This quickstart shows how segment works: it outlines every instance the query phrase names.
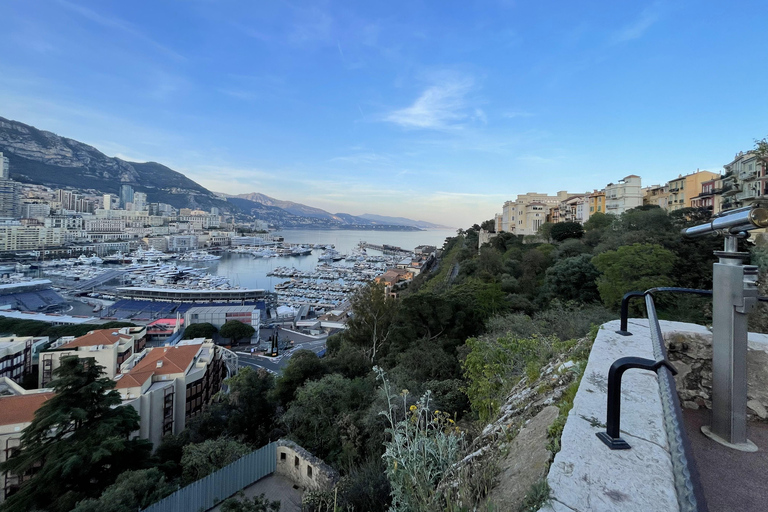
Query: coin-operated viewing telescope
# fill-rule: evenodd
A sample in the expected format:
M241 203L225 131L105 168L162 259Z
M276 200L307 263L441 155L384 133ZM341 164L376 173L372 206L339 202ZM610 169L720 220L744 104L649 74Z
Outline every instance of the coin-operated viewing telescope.
M750 253L738 252L738 239L748 237L748 231L768 227L768 209L763 208L745 207L724 212L707 223L682 230L683 236L691 238L712 234L724 235L724 250L714 252L720 259L713 266L713 390L711 425L702 427L703 433L714 440L733 448L745 451L756 451L757 447L746 438L747 378L747 315L755 306L758 300L758 270L756 266L742 264Z

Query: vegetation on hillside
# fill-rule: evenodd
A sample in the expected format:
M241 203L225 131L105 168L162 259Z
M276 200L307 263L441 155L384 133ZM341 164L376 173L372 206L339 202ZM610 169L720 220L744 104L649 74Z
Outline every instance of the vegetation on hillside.
M174 485L212 469L192 466L189 453L206 453L214 440L237 453L260 446L286 436L336 468L343 475L335 491L306 493L306 510L444 510L455 510L456 498L469 510L481 503L494 478L491 471L479 471L470 484L453 489L451 505L437 489L448 468L461 457L485 424L494 419L512 387L525 378L532 379L559 354L590 346L582 340L594 326L617 317L619 301L624 292L658 286L711 287L711 266L722 241L716 238L682 240L679 229L708 219L708 211L685 209L668 213L656 207L640 207L617 217L595 213L584 226L544 224L539 236L522 237L502 232L478 249L479 224L473 226L446 240L438 267L416 278L398 299L387 298L381 285L371 283L359 289L352 301L354 314L347 330L328 338L326 356L321 359L309 351L296 351L280 377L247 369L228 381L230 392L217 397L180 435L166 437L151 462ZM678 296L657 300L662 317L687 321L710 322L708 300L696 297ZM551 445L556 448L572 395L563 398L559 422L552 430ZM761 245L753 249L758 264L768 264L768 249Z

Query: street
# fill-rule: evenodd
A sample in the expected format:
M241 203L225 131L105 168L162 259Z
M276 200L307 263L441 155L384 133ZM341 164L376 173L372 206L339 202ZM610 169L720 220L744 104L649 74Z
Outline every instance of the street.
M310 350L317 354L324 351L327 335L316 337L304 335L296 332L280 329L279 331L281 340L286 339L293 341L293 347L283 351L276 357L270 357L258 354L250 354L250 346L233 347L232 349L238 356L238 363L240 367L262 368L276 375L280 374L282 370L288 363L292 355L295 351L303 349ZM268 329L262 329L262 339L266 338L263 333Z

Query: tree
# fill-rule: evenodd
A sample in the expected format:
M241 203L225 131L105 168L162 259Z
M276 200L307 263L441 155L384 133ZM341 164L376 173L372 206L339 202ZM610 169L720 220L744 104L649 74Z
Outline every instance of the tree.
M76 357L64 357L54 374L55 378L51 385L56 393L36 411L34 420L22 433L20 451L0 465L0 472L8 472L18 475L33 473L30 479L22 485L18 492L4 501L3 510L11 512L41 509L56 512L70 511L80 500L98 497L123 471L142 468L148 459L151 446L149 441L130 437L139 427L139 415L133 407L121 405L122 400L113 380L101 376L103 368L92 358L82 360Z
M481 229L482 229L489 232L495 232L495 230L496 224L495 219L490 219L485 221L480 225Z
M551 237L552 229L555 224L551 222L543 222L537 230L537 234L547 242L551 241Z
M176 490L177 486L167 482L164 474L157 468L123 472L117 479L115 483L105 489L98 499L90 499L80 502L72 512L134 512L145 508L171 494Z
M547 270L545 282L546 286L555 297L566 301L571 300L576 300L580 302L591 302L600 299L596 281L600 273L591 261L593 257L587 254L577 256L560 260Z
M593 258L592 262L603 275L598 278L598 289L601 297L606 306L610 308L618 308L624 293L631 291L643 291L650 288L662 286L670 286L674 283L670 275L675 263L675 254L657 244L634 244L629 246L623 246L614 251L608 251Z
M565 222L554 224L551 229L550 235L552 239L558 242L561 242L567 239L574 238L581 238L584 234L584 230L581 224L577 222Z
M213 325L209 323L195 323L187 326L184 332L184 339L203 338L211 339L217 332L217 328Z
M196 444L191 444L184 447L181 462L183 468L182 481L186 485L202 478L234 462L252 451L247 445L225 437L221 437Z
M227 380L230 391L226 398L229 417L227 425L227 429L230 435L255 446L259 447L268 443L273 424L276 411L276 405L270 392L275 386L275 378L270 373L263 369L256 370L247 367L240 370L237 375Z
M383 283L370 282L357 290L351 299L351 303L353 315L347 324L347 330L345 334L350 342L359 347L366 353L372 362L376 360L379 350L388 342L397 308L397 302L385 293L385 287Z
M297 350L290 359L287 366L283 370L282 375L276 380L274 394L277 400L281 405L286 406L295 398L296 390L309 380L319 380L327 373L322 361L318 357L315 353L309 350Z
M250 338L255 334L255 330L252 326L236 320L230 320L222 326L219 332L220 336L226 338L230 338L233 344L237 344L238 341L242 339Z
M608 215L601 212L597 212L590 215L588 220L584 224L583 228L587 231L598 230L603 230L611 225L615 217L612 215Z

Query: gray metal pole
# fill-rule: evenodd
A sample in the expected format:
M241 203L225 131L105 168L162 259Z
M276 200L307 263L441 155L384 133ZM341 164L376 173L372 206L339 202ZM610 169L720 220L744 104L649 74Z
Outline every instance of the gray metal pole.
M711 438L723 444L742 451L756 451L757 447L747 439L746 424L747 378L747 315L757 302L757 267L741 265L744 254L737 251L738 236L728 234L725 238L724 251L716 254L721 258L713 267L713 386L712 423L710 427L702 427L702 431Z

